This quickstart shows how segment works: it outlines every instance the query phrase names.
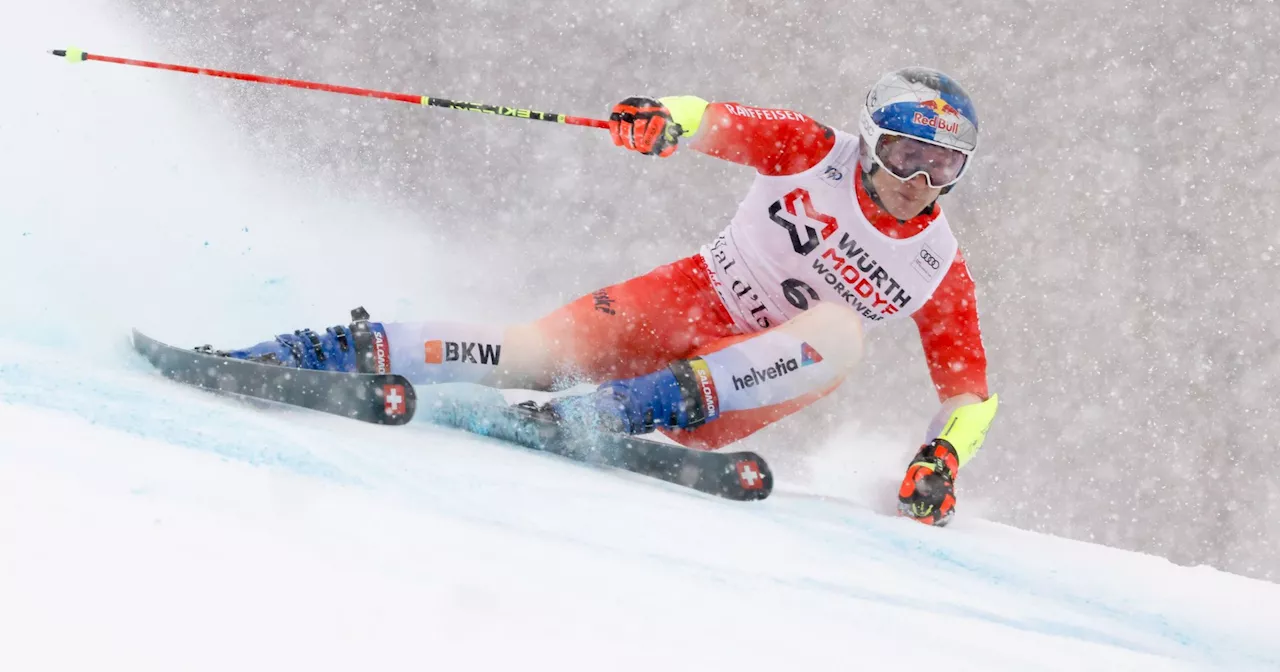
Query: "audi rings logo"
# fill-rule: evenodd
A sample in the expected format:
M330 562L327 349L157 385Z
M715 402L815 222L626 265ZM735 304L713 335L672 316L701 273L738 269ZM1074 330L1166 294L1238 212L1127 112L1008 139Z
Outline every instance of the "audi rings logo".
M912 262L911 265L924 280L931 282L943 268L944 264L937 252L932 249L928 244L923 244L916 257Z
M940 269L941 263L929 250L922 249L919 254L920 258L930 267L936 270Z

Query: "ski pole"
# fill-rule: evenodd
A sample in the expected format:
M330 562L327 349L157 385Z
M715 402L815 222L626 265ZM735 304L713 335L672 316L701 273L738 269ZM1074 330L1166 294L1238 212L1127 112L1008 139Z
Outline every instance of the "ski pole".
M607 129L608 122L603 120L536 111L528 109L450 100L425 96L391 92L275 77L155 62L92 54L74 48L50 50L51 55L65 58L68 62L75 63L89 60L143 67L298 88L399 101L413 104L527 119Z

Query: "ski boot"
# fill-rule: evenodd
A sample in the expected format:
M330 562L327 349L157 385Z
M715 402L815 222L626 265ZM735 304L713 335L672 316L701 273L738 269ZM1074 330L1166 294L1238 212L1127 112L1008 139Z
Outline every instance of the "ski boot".
M664 369L647 375L604 383L593 393L556 398L542 406L542 412L551 414L561 423L616 433L643 434L659 429L694 429L719 416L717 396L708 372L700 359L676 361Z
M310 329L302 329L247 348L227 351L215 350L209 345L194 348L199 352L271 365L305 369L353 373L390 373L390 360L386 337L381 324L369 321L369 313L362 307L351 310L352 322L348 327L334 326L319 334Z

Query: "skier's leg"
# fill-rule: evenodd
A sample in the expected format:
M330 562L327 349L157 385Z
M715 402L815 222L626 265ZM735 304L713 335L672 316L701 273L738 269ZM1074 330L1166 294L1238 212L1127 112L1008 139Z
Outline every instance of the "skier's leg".
M606 383L594 394L553 401L553 405L563 417L601 423L606 428L636 433L660 429L679 442L694 448L714 449L741 438L804 407L833 390L862 357L862 331L860 318L845 306L821 302L807 312L780 326L757 334L727 337L698 348L689 359L680 359L653 373Z
M538 382L547 387L559 387L568 382L599 382L651 373L738 332L711 283L704 261L697 254L577 299L537 321L513 328L508 337L536 346L527 349L540 360L525 369L538 372Z
M694 354L714 364L720 399L719 418L691 429L664 429L664 434L685 446L705 450L714 450L739 440L808 406L836 389L861 360L863 351L861 320L852 311L837 304L822 302L796 318L764 334L726 339ZM780 374L774 378L753 362L766 362L774 354L785 361L768 365ZM765 335L775 333L783 338L766 344ZM800 354L796 357L797 341ZM794 360L796 368L789 370Z
M201 349L226 356L269 364L316 370L369 373L399 373L415 383L463 381L473 382L489 374L502 360L502 327L444 322L418 323L385 323L372 321L362 307L352 311L353 322L347 326L333 326L321 332L303 329L242 349L227 351L214 351L207 346Z
M372 322L363 310L353 312L353 323L319 332L303 329L250 347L219 354L286 366L349 372L399 373L414 383L469 382L493 386L546 389L582 378L594 382L650 372L735 332L732 323L711 286L701 257L693 256L580 298L539 320L517 325L486 325L439 321L409 322Z

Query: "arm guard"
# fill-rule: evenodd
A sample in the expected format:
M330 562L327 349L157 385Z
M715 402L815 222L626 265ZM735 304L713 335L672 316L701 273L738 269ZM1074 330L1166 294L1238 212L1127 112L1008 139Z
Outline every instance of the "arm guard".
M989 399L977 403L955 404L963 398L954 399L945 404L931 426L929 441L937 438L945 440L957 451L958 467L962 467L976 454L983 442L997 411L998 403L998 395L992 395Z
M800 173L818 164L835 146L835 134L831 129L804 115L790 110L757 108L734 103L718 102L712 103L698 97L685 95L660 98L659 102L666 108L673 122L681 127L681 136L691 140L684 145L695 151L751 167L766 175L787 175Z
M681 96L672 96L660 98L659 102L667 108L674 122L681 127L681 137L691 137L698 131L704 114L709 102L696 96L685 95Z

